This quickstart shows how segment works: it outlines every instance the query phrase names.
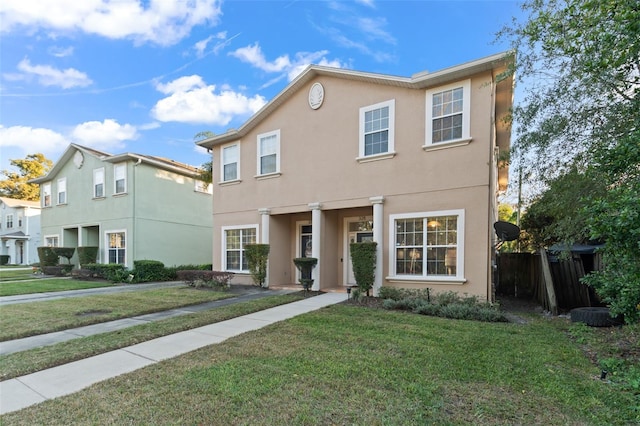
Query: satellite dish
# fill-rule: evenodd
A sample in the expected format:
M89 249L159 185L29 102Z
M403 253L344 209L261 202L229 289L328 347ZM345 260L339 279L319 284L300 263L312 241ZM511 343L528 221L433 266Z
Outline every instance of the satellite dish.
M496 221L493 226L499 239L504 242L505 241L511 241L516 240L519 236L520 232L520 228L518 226L508 222L502 221Z

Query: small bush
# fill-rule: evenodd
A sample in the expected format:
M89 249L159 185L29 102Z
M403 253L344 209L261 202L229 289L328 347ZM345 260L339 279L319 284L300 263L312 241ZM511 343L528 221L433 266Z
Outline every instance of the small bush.
M125 265L119 264L88 264L83 267L89 270L97 277L116 283L128 281L128 278L130 274Z
M10 257L9 255L0 255L0 265L7 265L9 263Z
M245 254L248 260L248 264L252 279L255 285L262 287L266 279L267 273L267 266L270 247L268 244L247 244L245 247Z
M52 247L53 251L55 252L58 257L63 257L67 259L67 263L70 263L71 259L73 256L75 252L75 247Z
M46 266L42 267L42 273L46 275L56 276L60 277L65 276L69 274L73 268L73 265L67 264L61 264L54 266Z
M380 288L379 297L384 299L401 300L407 298L417 299L421 299L429 301L431 297L429 288L419 289L409 289L394 287L388 287L384 286Z
M234 273L223 271L202 270L196 269L198 270L181 270L177 271L177 279L184 282L188 285L196 288L205 287L221 289L227 289L230 285L230 281L233 277Z
M42 246L37 248L40 263L41 267L50 266L54 266L58 265L58 256L54 250L53 251L54 247Z
M373 286L375 278L376 258L376 254L377 242L362 242L360 243L350 243L350 252L354 276L358 287L364 291L368 296L370 290Z
M201 265L189 264L187 265L182 265L169 267L165 267L164 274L166 280L173 281L178 280L177 276L177 272L181 270L206 270L211 271L213 268L212 264L203 264Z

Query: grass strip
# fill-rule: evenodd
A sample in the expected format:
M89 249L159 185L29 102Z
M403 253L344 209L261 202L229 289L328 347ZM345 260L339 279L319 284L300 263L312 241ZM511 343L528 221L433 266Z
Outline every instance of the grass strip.
M20 376L132 345L167 335L226 320L302 299L298 293L286 295L270 296L256 300L221 307L210 310L131 327L125 329L77 339L26 351L0 356L0 381Z
M47 301L8 305L0 307L0 341L9 340L57 331L124 318L162 311L180 307L233 297L234 293L195 289L186 286L104 295L87 296Z
M525 325L484 323L445 319L343 305L336 305L284 321L95 385L78 393L46 402L2 417L3 425L26 424L158 424L257 425L289 424L430 425L499 425L532 424L629 425L638 422L637 402L633 393L615 391L608 382L599 380L593 366L567 334L565 325L543 319Z
M115 286L111 283L106 281L84 281L72 279L60 278L35 278L31 277L29 281L22 281L0 282L0 296L8 296L48 292L53 292L94 288L107 287Z

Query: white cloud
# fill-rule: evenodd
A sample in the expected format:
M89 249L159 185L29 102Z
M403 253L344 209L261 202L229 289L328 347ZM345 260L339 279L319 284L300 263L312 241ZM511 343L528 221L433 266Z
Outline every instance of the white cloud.
M192 75L179 78L166 84L157 84L156 89L163 93L169 95L156 103L151 112L152 116L156 119L163 122L173 121L187 123L198 123L225 126L236 117L247 116L253 114L266 104L266 100L262 96L256 95L250 98L243 94L226 87L216 93L216 85L207 85L199 75Z
M5 127L0 124L0 147L7 148L18 148L24 151L25 155L37 153L41 153L48 155L60 153L70 142L67 137L50 129L42 128L36 128L25 126L17 126Z
M102 122L96 121L90 121L77 125L72 131L70 135L74 142L100 150L110 151L120 149L125 146L125 141L138 139L139 135L136 127L129 124L119 124L116 120L110 119L106 119Z
M70 46L65 48L58 46L53 46L48 49L48 53L55 57L61 58L73 55L74 49L74 47Z
M28 59L23 59L17 66L18 70L23 71L22 79L28 79L32 77L37 78L38 82L45 86L58 86L67 89L75 87L86 87L93 83L91 79L84 73L72 68L68 68L64 70L60 70L47 65L32 65ZM20 76L13 74L14 77Z
M219 42L215 44L212 50L213 53L217 53L222 46L226 45L226 43L227 31L211 35L205 39L199 41L194 44L194 48L198 57L202 57L205 56L208 47L212 40L223 40L223 42Z
M220 0L197 0L183 1L151 0L146 1L136 0L121 0L117 1L103 0L59 0L53 1L31 0L3 0L0 4L0 20L3 24L0 31L7 32L25 28L32 30L43 29L52 34L79 31L114 39L133 39L138 43L151 42L163 45L173 45L188 35L194 26L205 24L216 24L221 14Z
M263 53L259 44L255 43L254 45L250 45L229 53L229 55L233 56L257 68L269 73L285 73L289 81L295 79L309 64L319 64L341 68L347 67L347 65L342 63L338 60L329 60L325 57L329 52L324 50L313 52L297 52L292 60L288 55L283 55L270 62L268 61ZM280 77L273 79L272 82L278 81Z

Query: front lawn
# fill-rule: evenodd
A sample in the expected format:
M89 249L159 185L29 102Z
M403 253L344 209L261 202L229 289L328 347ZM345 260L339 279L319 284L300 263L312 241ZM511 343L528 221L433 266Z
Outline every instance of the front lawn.
M640 422L638 396L599 378L599 370L585 355L569 334L567 320L535 318L527 324L493 323L446 319L340 304L291 319L95 385L83 391L3 416L1 424L91 424L324 425L459 425L478 424L493 425L536 424L589 425L628 425Z
M24 294L29 294L47 292L53 292L94 288L105 287L109 287L115 285L107 281L82 281L73 279L61 278L39 278L31 276L28 281L22 277L20 281L0 282L0 296L10 296ZM5 272L3 270L3 281ZM15 271L19 273L24 271ZM12 280L17 278L13 276Z

